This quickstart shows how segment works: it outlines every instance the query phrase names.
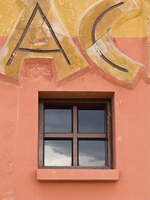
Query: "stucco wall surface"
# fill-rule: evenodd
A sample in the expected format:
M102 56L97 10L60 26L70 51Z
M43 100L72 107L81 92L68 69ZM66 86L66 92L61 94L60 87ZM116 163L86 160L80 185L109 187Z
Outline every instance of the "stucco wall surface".
M107 1L85 0L81 1L65 0L44 0L20 0L0 0L0 7L0 119L0 200L73 200L77 199L82 200L150 200L150 178L149 174L150 168L150 125L149 121L150 117L150 80L148 75L150 70L149 63L149 9L146 11L150 4L149 0L137 0L133 1L127 0L123 0L124 4L117 0ZM112 100L113 160L113 166L119 175L113 180L113 172L110 171L111 176L104 172L100 172L102 178L98 180L83 180L82 177L85 173L77 170L72 172L73 177L78 176L78 180L59 180L59 176L64 175L64 170L59 170L56 180L39 180L37 175L38 165L38 154L39 98L82 98L86 99L99 98L108 98ZM71 63L67 63L62 54L47 53L47 50L53 50L58 47L56 41L47 27L39 11L40 7L50 22L58 39L66 53ZM117 9L111 13L102 18L97 25L94 36L96 41L92 41L91 33L94 22L99 15L107 12L111 7L117 5ZM23 52L14 50L19 40L25 29L26 33L20 47L31 48L34 52ZM25 28L34 9L36 14L29 29ZM102 59L102 54L113 62L104 62L107 60ZM88 177L93 177L92 172L88 171L89 173ZM9 66L7 65L9 58L12 62ZM123 67L118 69L115 65ZM48 175L48 170L43 172ZM40 48L39 54L36 54Z
M150 140L149 132L150 128L149 120L150 116L150 93L149 85L141 79L134 89L123 88L114 84L109 82L92 71L80 76L76 77L76 80L71 80L61 85L59 85L55 79L55 76L52 72L50 80L45 72L51 71L52 67L51 62L43 60L41 65L40 60L28 59L24 63L19 84L7 78L0 81L0 102L1 106L0 113L0 139L1 143L0 148L0 199L24 200L28 199L45 200L54 199L52 200L66 199L78 199L82 200L86 199L121 200L149 200L150 196L149 186L150 184L149 172L150 168L149 164L150 160L149 152ZM88 98L96 94L97 97L103 96L114 93L112 98L113 116L113 134L114 164L115 168L119 170L119 181L108 181L38 181L36 176L38 165L38 105L38 91L46 91L47 97L57 98L59 97L66 98L70 91L73 98L80 97Z

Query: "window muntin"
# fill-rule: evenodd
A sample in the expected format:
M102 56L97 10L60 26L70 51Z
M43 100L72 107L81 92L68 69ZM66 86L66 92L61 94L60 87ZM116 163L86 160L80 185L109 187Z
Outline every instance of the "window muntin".
M112 168L112 164L111 125L111 102L108 100L60 100L57 99L53 100L40 100L39 119L39 168ZM58 124L53 125L53 121L56 122L58 118ZM52 123L53 128L47 128L47 126L51 126ZM49 123L47 118L52 119ZM54 112L54 116L50 117ZM89 128L87 130L87 124ZM66 112L64 115L63 111ZM51 112L51 114L47 113Z

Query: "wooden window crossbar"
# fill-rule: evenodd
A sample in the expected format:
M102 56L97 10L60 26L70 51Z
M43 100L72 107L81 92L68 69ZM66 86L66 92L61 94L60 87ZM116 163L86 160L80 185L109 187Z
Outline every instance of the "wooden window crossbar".
M39 168L86 168L91 168L98 169L96 168L104 169L108 169L113 168L112 161L112 138L111 117L111 101L106 99L107 100L95 100L91 99L87 100L78 100L66 99L68 100L60 99L40 99L39 104L39 160ZM45 154L44 150L45 146L45 141L56 141L58 140L71 141L72 150L71 161L72 159L71 166L45 166L44 163L44 158ZM72 113L71 118L71 123L72 128L71 132L50 132L45 130L45 109L58 109L56 108L66 109L70 109ZM79 159L79 146L87 142L89 142L88 141L92 143L92 141L96 142L96 141L104 143L105 153L105 165L103 166L80 166ZM80 132L79 129L79 110L103 110L104 112L104 131L102 132ZM81 143L80 145L78 144Z

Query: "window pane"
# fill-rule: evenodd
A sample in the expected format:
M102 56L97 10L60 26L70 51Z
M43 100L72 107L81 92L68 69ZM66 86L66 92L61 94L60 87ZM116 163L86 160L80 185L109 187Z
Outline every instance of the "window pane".
M105 131L105 123L104 118L105 120L104 114L104 110L85 110L79 109L78 112L78 129L79 133L104 133Z
M45 140L44 153L44 166L71 166L72 160L72 141L70 140Z
M70 109L45 109L45 132L63 132L61 133L68 132L72 132L72 110Z
M79 140L79 166L105 166L105 141L95 140Z

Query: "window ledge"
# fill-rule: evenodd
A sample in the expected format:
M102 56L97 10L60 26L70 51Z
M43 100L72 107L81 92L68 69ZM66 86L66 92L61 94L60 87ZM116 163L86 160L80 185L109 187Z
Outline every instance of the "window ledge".
M119 180L119 171L118 169L100 170L102 169L98 170L94 169L95 170L88 169L84 170L86 169L37 169L37 180L42 181L115 181Z

